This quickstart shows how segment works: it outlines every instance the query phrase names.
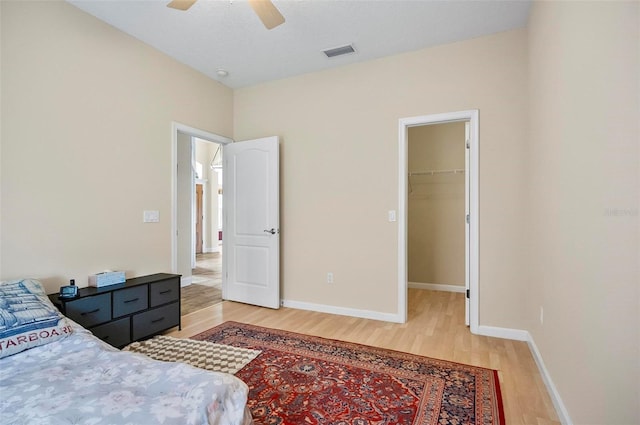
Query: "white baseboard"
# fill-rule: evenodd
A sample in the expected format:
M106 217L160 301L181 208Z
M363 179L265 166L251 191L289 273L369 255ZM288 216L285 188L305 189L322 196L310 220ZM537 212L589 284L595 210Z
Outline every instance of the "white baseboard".
M181 287L183 287L188 286L192 284L192 276L182 276L181 279Z
M539 370L559 418L560 422L564 425L573 425L566 407L563 402L557 389L554 384L548 371L545 366L541 355L531 334L527 331L528 337L527 341L531 352Z
M451 292L455 292L464 293L466 289L464 285L437 284L428 283L408 282L408 288L423 289L441 291Z
M477 334L480 335L508 339L520 341L529 341L530 336L528 331L516 329L509 328L493 327L491 326L479 325Z
M383 313L374 311L348 308L304 302L283 299L281 302L281 306L303 310L319 312L368 319L399 323L403 322L397 314Z
M221 247L219 246L217 247L207 247L203 248L203 252L206 253L210 253L219 252L221 251Z
M522 341L527 343L541 375L560 421L564 425L573 425L568 412L554 384L548 371L545 366L541 355L530 332L524 330L486 326L482 325L478 327L478 335L480 335Z

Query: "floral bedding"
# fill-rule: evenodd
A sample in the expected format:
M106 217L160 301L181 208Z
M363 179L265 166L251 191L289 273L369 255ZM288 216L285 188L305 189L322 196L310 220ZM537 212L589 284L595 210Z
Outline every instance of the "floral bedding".
M232 375L201 370L185 364L154 361L142 355L129 352L122 352L104 343L79 326L74 326L73 333L65 338L0 359L0 417L4 425L32 425L77 424L96 425L106 424L138 425L155 424L240 425L246 423L245 409L248 391L247 385Z

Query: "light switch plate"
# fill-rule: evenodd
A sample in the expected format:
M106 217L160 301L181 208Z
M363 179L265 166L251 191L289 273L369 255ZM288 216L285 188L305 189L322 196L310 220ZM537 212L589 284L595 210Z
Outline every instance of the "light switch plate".
M389 210L388 213L388 221L391 222L395 222L396 220L396 211L394 210Z
M155 210L147 210L143 211L143 222L146 223L154 223L159 222L159 211Z

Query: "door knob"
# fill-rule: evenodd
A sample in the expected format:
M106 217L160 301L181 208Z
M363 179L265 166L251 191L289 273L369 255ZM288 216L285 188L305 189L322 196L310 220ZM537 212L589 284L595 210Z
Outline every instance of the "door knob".
M273 235L274 234L279 233L279 229L278 232L276 229L272 228L268 230L264 230L264 232L269 233Z

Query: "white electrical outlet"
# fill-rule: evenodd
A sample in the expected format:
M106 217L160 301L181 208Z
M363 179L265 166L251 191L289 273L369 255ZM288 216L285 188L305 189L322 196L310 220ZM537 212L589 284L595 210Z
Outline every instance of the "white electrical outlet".
M327 283L333 283L334 281L334 276L332 272L328 272L327 275Z
M543 324L544 318L544 311L542 306L540 306L540 324Z

